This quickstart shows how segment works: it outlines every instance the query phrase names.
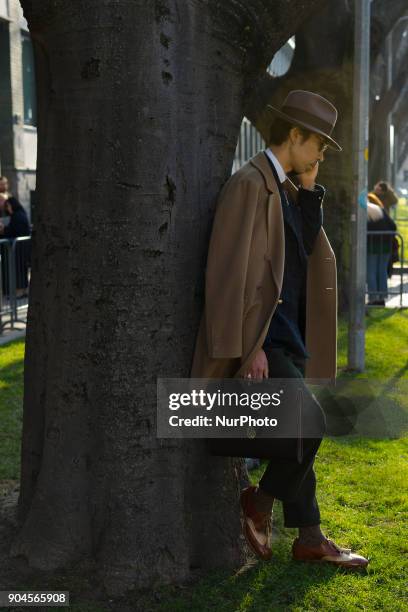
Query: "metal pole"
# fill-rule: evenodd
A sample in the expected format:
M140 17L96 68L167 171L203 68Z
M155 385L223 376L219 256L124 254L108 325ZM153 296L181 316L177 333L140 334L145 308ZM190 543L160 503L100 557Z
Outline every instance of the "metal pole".
M354 65L353 92L353 195L351 222L351 255L350 278L350 300L348 346L348 368L363 372L365 365L365 288L366 284L367 220L368 137L369 119L369 70L370 48L370 0L355 0Z
M386 79L387 91L391 89L393 78L393 30L391 30L386 39ZM387 133L386 166L386 180L392 184L393 152L391 148L391 136L392 112L387 114L386 127Z

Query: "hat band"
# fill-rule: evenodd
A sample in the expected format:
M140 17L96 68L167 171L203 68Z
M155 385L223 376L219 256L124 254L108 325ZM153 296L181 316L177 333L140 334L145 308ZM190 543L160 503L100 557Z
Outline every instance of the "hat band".
M299 121L312 125L316 128L330 135L333 128L332 124L323 120L315 115L303 110L294 107L288 106L283 106L280 111Z

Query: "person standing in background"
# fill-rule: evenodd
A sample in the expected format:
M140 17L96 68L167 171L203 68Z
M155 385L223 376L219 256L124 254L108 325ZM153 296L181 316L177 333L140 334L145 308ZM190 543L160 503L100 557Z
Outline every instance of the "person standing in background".
M6 200L4 205L7 216L10 216L10 223L6 226L0 222L0 238L8 238L10 239L22 236L29 236L31 233L30 226L26 211L18 200L13 197L11 197Z
M393 189L390 184L385 181L378 181L374 187L374 191L375 195L379 198L382 203L383 207L388 215L392 214L391 213L391 209L397 205L398 201L398 197Z
M395 241L398 255L398 243L395 237L388 235L384 235L383 232L395 232L397 228L395 223L389 215L383 205L376 193L368 193L367 218L367 232L379 232L378 235L371 233L367 235L367 271L368 305L373 306L385 306L385 300L388 294L388 271L390 263L392 267L392 257Z
M12 240L16 238L31 235L31 230L26 211L19 201L15 197L10 197L5 202L5 212L10 218L10 222L6 226L0 222L0 239L7 239ZM16 268L15 272L16 292L17 297L26 296L28 287L28 270L30 266L31 256L31 240L19 241L15 246ZM2 276L3 292L5 296L10 293L9 279L6 268L7 260L2 258Z
M0 176L0 217L6 216L5 208L5 203L8 198L11 197L11 193L9 191L9 185L7 177L3 176Z

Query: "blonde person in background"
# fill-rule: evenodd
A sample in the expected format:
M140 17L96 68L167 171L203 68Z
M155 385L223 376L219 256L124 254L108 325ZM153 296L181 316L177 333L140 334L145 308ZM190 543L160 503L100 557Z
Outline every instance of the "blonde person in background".
M374 194L378 197L381 202L383 207L387 213L387 214L391 215L391 209L397 205L398 201L398 197L393 189L389 183L385 181L378 181L374 187Z
M367 213L367 231L370 232L367 237L367 271L368 305L373 306L385 306L385 301L388 294L388 270L393 250L393 242L394 238L383 232L395 232L397 228L395 223L390 217L377 193L372 192L368 194ZM378 235L371 233L376 231Z
M0 176L0 217L2 217L6 215L5 208L5 203L7 199L12 195L9 191L9 186L8 179L4 176Z

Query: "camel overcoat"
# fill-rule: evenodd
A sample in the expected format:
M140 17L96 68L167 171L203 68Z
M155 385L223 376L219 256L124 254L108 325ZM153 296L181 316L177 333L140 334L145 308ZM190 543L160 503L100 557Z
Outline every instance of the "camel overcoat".
M220 194L217 204L207 258L205 289L205 306L197 338L191 374L191 378L228 378L241 377L249 367L256 352L262 347L282 289L285 247L284 224L279 189L265 154L261 152L251 159L227 181ZM312 254L308 257L306 313L306 348L311 357L306 362L306 378L334 380L336 375L337 335L337 279L335 255L322 227L317 237Z

